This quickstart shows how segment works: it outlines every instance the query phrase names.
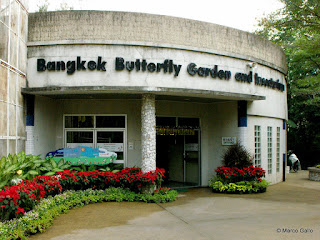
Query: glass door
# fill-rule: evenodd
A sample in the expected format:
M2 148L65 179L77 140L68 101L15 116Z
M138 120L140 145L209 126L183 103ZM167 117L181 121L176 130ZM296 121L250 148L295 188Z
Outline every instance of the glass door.
M188 184L197 186L200 185L200 132L199 130L195 130L195 134L193 135L185 135L184 138L184 182Z

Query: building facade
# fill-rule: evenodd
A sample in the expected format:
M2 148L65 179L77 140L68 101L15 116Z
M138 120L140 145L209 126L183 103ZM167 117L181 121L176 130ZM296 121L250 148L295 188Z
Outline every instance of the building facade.
M228 146L240 141L254 156L255 165L264 168L267 172L266 179L273 183L282 181L286 150L286 133L287 107L285 74L286 70L286 62L284 53L280 48L252 34L223 26L186 19L164 16L136 13L93 11L62 11L29 14L27 74L27 84L21 88L26 104L26 152L44 155L48 152L61 148L70 148L84 146L105 148L118 154L117 163L126 167L139 166L145 171L153 170L156 166L166 168L169 181L205 187L214 173L214 169L222 164L220 159Z
M0 3L0 157L6 156L10 153L15 153L24 150L26 137L25 132L24 98L21 93L21 88L26 87L27 50L27 36L28 22L27 1L9 0L1 0Z

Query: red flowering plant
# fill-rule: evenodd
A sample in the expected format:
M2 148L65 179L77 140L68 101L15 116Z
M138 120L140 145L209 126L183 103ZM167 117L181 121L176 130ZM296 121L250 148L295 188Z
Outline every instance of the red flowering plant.
M3 187L6 190L0 191L0 204L1 208L0 212L2 213L0 217L1 221L11 219L15 217L18 217L24 214L25 212L30 210L44 197L45 193L44 189L44 185L39 184L35 181L31 180L25 180L18 184L19 185L15 185L8 187Z
M0 219L1 221L10 219L14 217L17 217L20 212L21 214L21 209L18 209L17 202L20 197L19 193L16 188L9 188L5 187L5 190L0 191Z
M260 193L265 192L267 187L270 184L265 180L260 179L265 176L265 171L261 168L250 165L252 166L238 168L234 166L232 167L221 166L216 169L215 170L217 176L209 180L209 187L212 187L213 192L222 193L234 193L238 194L247 193Z
M154 185L157 187L160 187L162 181L164 176L164 169L161 169L157 168L156 170L148 172L143 172L138 168L133 168L127 168L115 174L115 182L120 184L120 187L129 189L132 191L137 192L141 192L142 188Z
M77 190L82 190L90 188L95 189L104 189L110 187L119 187L125 189L129 189L134 192L140 192L143 187L153 184L157 186L160 186L164 176L164 169L160 169L158 168L154 171L144 173L138 168L133 167L131 168L126 168L116 173L99 171L98 170L89 172L78 172L69 170L65 170L62 172L57 172L60 176L59 180L61 185L64 190L70 189Z
M44 197L53 196L62 193L62 187L59 180L60 177L58 176L51 176L41 175L43 176L38 176L33 179L35 181L40 184L44 185L44 193L45 191Z
M159 194L157 193L164 194L168 194L171 189L172 188L165 187L161 187L158 189L154 190L154 194Z
M25 180L20 183L9 187L5 187L4 190L0 191L0 221L7 220L23 215L27 211L31 210L42 198L59 194L66 190L82 190L91 188L94 189L105 189L109 187L117 187L126 188L134 192L141 192L143 188L154 185L160 188L164 175L164 169L157 169L154 171L144 173L138 168L126 168L116 173L99 171L83 172L78 172L69 170L65 170L62 172L58 172L56 176L38 176L31 180ZM163 187L160 192L167 191Z
M228 167L222 166L215 169L215 171L219 180L230 183L230 182L251 181L257 181L261 180L261 178L265 176L265 171L261 168L253 166L245 167L241 168L235 167Z

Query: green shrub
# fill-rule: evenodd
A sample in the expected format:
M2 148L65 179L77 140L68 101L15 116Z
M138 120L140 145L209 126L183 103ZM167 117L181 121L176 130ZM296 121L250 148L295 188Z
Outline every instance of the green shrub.
M234 167L243 168L251 166L253 163L252 159L254 158L250 155L250 154L243 146L238 143L236 145L230 146L224 154L223 157L223 162L224 166L229 167Z
M39 167L40 173L36 175L42 175L51 176L57 173L58 172L62 171L71 167L71 165L67 164L64 159L60 159L60 160L61 161L57 162L52 158L47 157L45 161L41 163L41 166Z
M45 160L40 159L40 155L36 156L31 155L27 155L23 152L13 155L9 154L8 157L2 157L0 160L0 191L5 186L11 185L11 182L14 178L16 182L20 179L29 180L40 174L39 168Z
M115 173L121 171L123 168L123 164L118 164L110 163L112 164L102 165L85 165L83 164L79 166L72 166L68 169L71 170L77 171L80 172L86 172L95 171L97 170L107 172L111 172Z
M117 188L111 188L104 190L95 190L89 189L82 191L68 191L62 194L53 197L49 196L47 199L43 199L33 210L28 212L20 218L11 220L10 221L0 222L0 232L1 240L22 239L27 239L28 235L44 231L52 225L53 219L61 214L69 211L70 209L80 207L91 203L115 201L117 202L126 201L134 202L132 201L157 202L170 202L176 200L177 196L177 192L172 190L165 191L165 193L145 194L135 193L128 190Z
M27 155L23 152L13 155L9 154L8 157L2 157L0 161L0 191L5 186L9 186L14 185L23 180L29 180L33 179L36 175L54 175L57 171L62 171L70 167L63 159L56 163L53 159L47 158L49 159L41 159L40 155L34 156L36 155Z
M214 192L225 193L258 193L265 192L267 187L269 184L266 180L256 181L244 181L233 183L226 183L212 179L209 182L209 187L211 187Z

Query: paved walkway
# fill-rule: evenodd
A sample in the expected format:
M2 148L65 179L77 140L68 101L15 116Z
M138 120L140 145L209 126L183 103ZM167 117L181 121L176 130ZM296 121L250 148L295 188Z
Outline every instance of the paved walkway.
M320 239L320 182L307 181L308 171L303 171L296 173L290 173L286 182L281 183L268 187L267 193L244 195L214 194L207 188L192 189L180 194L178 200L172 203L161 204L131 203L124 202L118 203L102 203L89 205L82 208L72 210L67 214L61 216L54 221L53 227L44 233L31 236L31 240L43 239L62 240L98 240L102 239L119 240L169 239L204 240L212 239L216 240L225 239L249 240L306 239Z

